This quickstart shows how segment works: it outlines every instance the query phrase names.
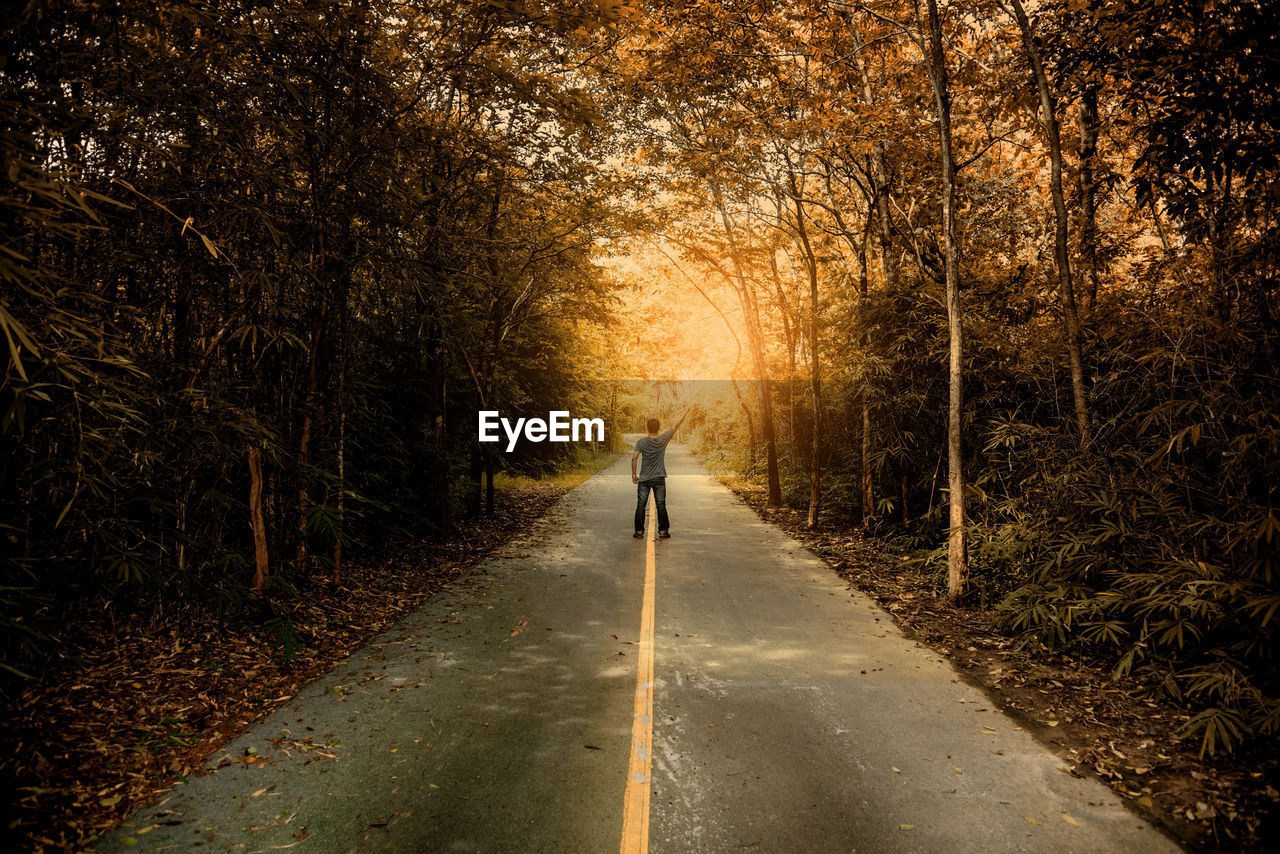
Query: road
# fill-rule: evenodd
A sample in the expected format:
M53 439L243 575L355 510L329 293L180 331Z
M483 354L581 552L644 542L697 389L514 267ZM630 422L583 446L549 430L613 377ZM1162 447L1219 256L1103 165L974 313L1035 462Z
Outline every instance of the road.
M633 492L627 456L575 490L525 535L343 662L211 759L208 771L169 793L99 844L99 852L180 850L367 852L725 852L1174 852L1180 847L1128 810L1105 785L1065 773L1065 764L957 676L947 661L903 636L890 617L778 529L765 523L706 473L685 449L672 445L668 455L672 540L632 539ZM654 640L641 632L647 604Z

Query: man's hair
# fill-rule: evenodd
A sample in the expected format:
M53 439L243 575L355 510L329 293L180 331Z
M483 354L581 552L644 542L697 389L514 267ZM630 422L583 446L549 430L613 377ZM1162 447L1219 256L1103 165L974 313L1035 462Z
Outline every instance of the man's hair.
M660 426L660 421L656 418L649 418L646 423L647 432L653 433L657 432Z

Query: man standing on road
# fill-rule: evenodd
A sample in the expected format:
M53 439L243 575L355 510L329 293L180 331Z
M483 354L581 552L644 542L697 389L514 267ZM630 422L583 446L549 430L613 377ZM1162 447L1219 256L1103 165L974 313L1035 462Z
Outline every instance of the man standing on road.
M666 489L665 450L675 432L687 417L688 411L673 426L659 435L660 421L656 418L649 418L646 424L648 435L639 439L636 443L631 462L633 483L637 485L637 502L634 521L634 538L642 538L644 533L645 512L650 491L653 492L657 511L658 535L660 539L670 538L668 513L666 507ZM637 475L637 460L642 458L640 470Z

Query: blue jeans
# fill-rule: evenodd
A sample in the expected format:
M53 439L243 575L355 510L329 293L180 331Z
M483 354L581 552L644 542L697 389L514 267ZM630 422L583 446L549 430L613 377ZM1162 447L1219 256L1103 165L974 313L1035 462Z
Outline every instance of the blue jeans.
M664 533L669 531L669 520L666 505L666 488L665 477L639 481L637 488L637 502L635 514L635 531L643 533L645 522L645 514L650 490L653 493L657 510L658 526L658 532Z

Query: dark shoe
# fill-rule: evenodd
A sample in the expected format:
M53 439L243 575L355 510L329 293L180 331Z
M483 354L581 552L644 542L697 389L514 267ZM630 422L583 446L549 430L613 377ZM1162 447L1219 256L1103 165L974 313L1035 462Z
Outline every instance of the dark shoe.
M658 533L658 539L669 539L672 535L668 532L664 531Z
M641 531L637 531L633 533L633 537L638 539L643 538L645 532Z

